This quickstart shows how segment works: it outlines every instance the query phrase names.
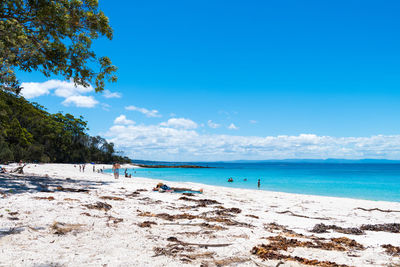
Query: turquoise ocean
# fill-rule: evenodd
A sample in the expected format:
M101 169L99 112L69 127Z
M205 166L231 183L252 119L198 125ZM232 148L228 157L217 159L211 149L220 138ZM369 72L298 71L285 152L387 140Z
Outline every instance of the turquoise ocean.
M128 169L128 173L135 177L144 177L177 182L193 182L228 187L252 189L257 189L257 182L259 178L261 182L260 190L266 190L293 193L340 197L354 198L372 200L379 200L400 202L400 164L388 163L376 163L372 164L362 163L284 163L280 162L276 163L189 163L204 166L213 167L196 169L188 168L154 168ZM233 177L234 182L227 183L228 177ZM120 170L122 175L124 170Z

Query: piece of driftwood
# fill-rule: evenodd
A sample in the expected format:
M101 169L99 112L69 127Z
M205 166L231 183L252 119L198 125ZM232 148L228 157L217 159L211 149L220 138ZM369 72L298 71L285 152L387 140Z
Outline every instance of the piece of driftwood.
M232 245L233 244L227 244L229 243L223 244L207 244L189 243L178 240L176 237L170 237L166 240L172 242L177 243L184 246L197 246L206 248L211 247L224 247Z
M393 210L387 209L389 210L385 210L378 208L374 208L368 209L360 207L358 207L354 209L357 209L365 211L377 211L389 213L392 212L400 212L400 210Z
M278 211L275 213L282 214L289 214L293 216L298 217L312 219L324 220L328 220L331 218L317 217L313 217L302 215L296 214L291 211L287 210L285 211Z

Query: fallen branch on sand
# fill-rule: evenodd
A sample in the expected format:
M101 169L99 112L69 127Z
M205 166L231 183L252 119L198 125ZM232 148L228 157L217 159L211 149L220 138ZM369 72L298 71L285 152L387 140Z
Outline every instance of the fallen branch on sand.
M313 217L302 215L296 214L291 211L287 210L285 211L280 211L282 212L277 211L276 213L281 214L289 214L296 217L306 218L311 219L324 220L328 220L331 218L317 217Z
M400 212L400 210L383 210L379 208L374 208L368 209L360 207L358 207L354 209L357 209L365 211L377 211L389 213L392 212Z
M187 246L187 245L192 246L197 246L206 248L211 247L224 247L232 245L233 244L205 244L189 243L178 240L176 237L170 237L166 240L168 241L180 244L180 245Z

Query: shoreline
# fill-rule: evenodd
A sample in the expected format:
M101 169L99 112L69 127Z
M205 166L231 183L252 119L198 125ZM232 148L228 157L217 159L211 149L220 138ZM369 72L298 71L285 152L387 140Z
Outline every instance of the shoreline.
M378 225L389 225L400 221L400 203L324 196L307 195L261 190L234 188L187 182L178 183L159 179L121 177L115 180L111 174L93 173L89 167L84 174L70 164L51 164L37 165L31 164L24 170L26 175L0 175L0 262L0 266L32 266L40 264L58 264L62 266L104 265L175 266L179 265L196 266L200 264L230 266L274 266L281 261L285 262L280 266L299 266L298 258L336 263L349 266L379 266L400 263L400 257L389 254L383 245L400 246L400 234ZM159 182L166 182L171 186L188 186L194 189L204 188L204 193L187 196L177 193L160 193L150 191ZM271 258L263 261L261 244L277 245L279 249L273 251L282 259ZM334 240L352 240L361 246L355 247L337 243L329 249L323 248L333 244ZM221 244L227 246L207 248L194 244ZM337 227L313 231L322 225ZM13 192L7 192L7 186L15 188ZM103 206L96 206L98 202L108 204ZM111 164L98 166L111 168ZM284 243L293 239L298 241L290 243Z
M277 193L292 194L296 195L314 197L312 196L319 197L323 197L343 199L352 200L360 200L377 202L381 202L396 203L400 204L400 201L395 201L376 199L370 199L353 197L341 196L333 196L318 194L312 194L292 192L279 191L264 189L257 189L238 187L232 187L221 185L217 185L201 183L196 182L184 181L178 181L180 182L174 181L166 180L158 178L143 177L137 176L132 176L132 179L140 178L141 179L145 179L156 180L165 183L179 183L196 184L201 187L202 186L222 187L223 188L227 190L231 190L236 189L242 190L263 191L273 193ZM133 163L134 167L131 166L131 169L138 168L146 168L148 167L144 167L134 164ZM106 170L111 170L111 168L110 168ZM121 170L123 169L122 167Z

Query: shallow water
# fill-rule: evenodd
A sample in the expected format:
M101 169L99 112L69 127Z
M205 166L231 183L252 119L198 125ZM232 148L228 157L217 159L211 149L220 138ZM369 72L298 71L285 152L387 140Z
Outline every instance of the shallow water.
M400 202L400 164L369 164L309 163L198 163L198 165L216 167L207 169L187 169L165 168L157 169L153 168L135 169L128 169L128 173L132 174L132 177L145 177L173 181L192 182L229 187L253 189L257 189L257 180L260 179L261 183L260 190L267 190L294 193L330 196L356 198L363 199L393 201ZM230 176L234 179L233 183L226 182ZM243 181L246 177L247 181Z

